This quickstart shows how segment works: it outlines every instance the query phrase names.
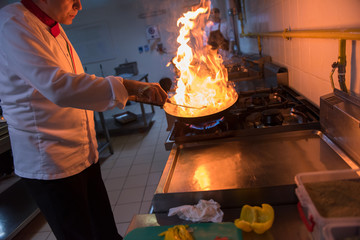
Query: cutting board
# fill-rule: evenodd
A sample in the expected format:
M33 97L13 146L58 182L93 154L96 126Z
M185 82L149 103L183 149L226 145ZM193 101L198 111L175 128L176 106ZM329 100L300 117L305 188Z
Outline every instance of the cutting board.
M212 240L218 237L228 237L229 240L242 240L242 234L241 230L235 227L234 223L228 222L223 223L203 223L189 224L189 228L193 229L192 235L194 238L194 240ZM163 240L165 236L159 236L157 235L167 230L169 228L174 226L158 226L139 228L135 229L125 236L124 240Z

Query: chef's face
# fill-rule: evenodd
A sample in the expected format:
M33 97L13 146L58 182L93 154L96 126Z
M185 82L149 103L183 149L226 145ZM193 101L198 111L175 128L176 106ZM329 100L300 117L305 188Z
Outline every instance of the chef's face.
M217 9L212 9L210 12L210 19L214 22L220 22L220 11Z
M60 23L67 25L72 24L73 19L74 19L78 12L82 9L81 0L42 0L46 2L46 6L47 10L46 13L54 20Z

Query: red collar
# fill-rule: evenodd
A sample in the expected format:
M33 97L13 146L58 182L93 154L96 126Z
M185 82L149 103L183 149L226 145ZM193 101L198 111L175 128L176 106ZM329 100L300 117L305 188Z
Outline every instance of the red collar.
M21 0L21 3L31 12L39 19L45 24L50 27L50 33L55 37L56 37L60 34L60 30L59 25L56 21L51 18L44 12L35 4L31 1L33 0Z

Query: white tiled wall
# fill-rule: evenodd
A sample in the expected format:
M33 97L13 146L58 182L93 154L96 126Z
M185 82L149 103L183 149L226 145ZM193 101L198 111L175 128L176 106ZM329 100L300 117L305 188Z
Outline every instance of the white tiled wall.
M245 33L254 33L263 32L282 31L286 28L293 30L347 29L360 29L360 0L344 0L340 1L330 0L245 0L245 6L246 12ZM292 87L308 98L317 105L319 105L319 97L332 91L330 80L331 64L337 60L339 52L339 41L336 39L323 39L295 38L288 40L277 37L261 38L263 55L270 55L274 63L287 67L289 72L289 82ZM360 41L346 40L346 47L347 66L346 71L346 82L348 89L360 95ZM240 38L240 50L244 53L258 53L257 40L253 38ZM337 79L337 72L334 73L335 87L339 88Z

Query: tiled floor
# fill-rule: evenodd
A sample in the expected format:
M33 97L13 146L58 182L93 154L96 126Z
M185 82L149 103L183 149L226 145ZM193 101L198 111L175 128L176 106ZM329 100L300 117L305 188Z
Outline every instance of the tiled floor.
M124 236L132 217L137 214L149 213L150 210L152 197L162 173L164 167L170 152L165 150L164 143L169 133L166 131L167 125L164 110L155 107L154 123L150 130L146 132L135 132L130 134L119 136L111 136L112 144L114 148L114 154L109 156L109 151L105 150L101 155L103 160L101 165L103 177L108 192L119 233ZM54 240L56 239L41 213L36 218L23 229L13 240ZM139 104L133 104L126 107L126 110L136 113L140 112ZM148 113L151 108L147 105L145 109Z

